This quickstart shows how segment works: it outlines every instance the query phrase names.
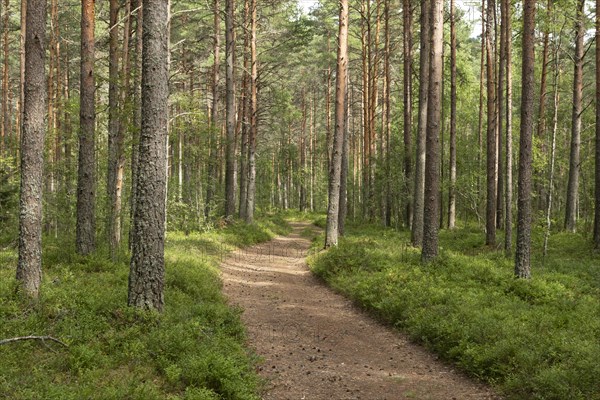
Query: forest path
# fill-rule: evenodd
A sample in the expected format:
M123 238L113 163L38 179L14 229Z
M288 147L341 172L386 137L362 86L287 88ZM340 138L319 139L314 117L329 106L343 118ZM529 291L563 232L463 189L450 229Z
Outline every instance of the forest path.
M293 231L289 236L276 238L268 242L238 251L230 255L222 264L224 291L232 303L245 309L242 318L247 328L249 344L263 360L259 373L269 382L262 399L350 400L359 399L369 400L424 399L448 400L457 399L497 399L490 389L466 377L402 335L388 327L382 325L355 307L351 302L327 287L311 274L306 265L305 258L311 242L301 234L306 229L317 229L306 223L293 223Z

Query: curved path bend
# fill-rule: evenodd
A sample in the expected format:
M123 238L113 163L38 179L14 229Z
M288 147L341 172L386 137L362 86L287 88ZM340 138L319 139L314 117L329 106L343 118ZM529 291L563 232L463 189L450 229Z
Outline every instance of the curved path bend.
M228 256L222 264L224 291L231 303L244 309L242 319L247 328L249 344L263 360L259 368L261 376L268 381L263 400L381 400L424 399L439 400L466 399L481 400L498 398L489 388L470 379L396 331L379 323L354 306L351 302L328 288L309 272L304 259L311 243L301 232L312 227L306 223L293 223L293 231L289 236L276 238L268 242L238 251Z

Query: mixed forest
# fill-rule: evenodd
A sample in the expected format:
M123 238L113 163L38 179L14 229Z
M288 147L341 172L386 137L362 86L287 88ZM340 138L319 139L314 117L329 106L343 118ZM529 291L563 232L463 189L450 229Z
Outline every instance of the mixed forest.
M422 0L257 1L81 0L2 0L0 4L0 322L0 352L8 360L0 369L0 393L14 399L95 397L98 385L106 388L98 398L254 399L259 385L243 342L244 328L219 291L218 264L222 252L289 232L286 218L313 219L324 229L308 262L315 273L363 306L513 398L600 399L598 380L600 285L600 18L596 3L583 0L484 0L477 2ZM41 367L21 382L15 379L29 369L22 361ZM199 330L206 340L185 340Z

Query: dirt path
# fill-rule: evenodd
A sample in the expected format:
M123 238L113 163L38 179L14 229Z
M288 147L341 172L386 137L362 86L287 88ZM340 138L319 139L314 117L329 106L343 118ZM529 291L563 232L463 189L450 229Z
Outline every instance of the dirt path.
M308 271L304 257L311 243L300 233L310 225L303 223L296 223L292 234L286 237L278 237L269 242L236 252L223 262L222 267L225 291L231 302L244 308L243 320L248 330L250 344L264 360L259 373L270 382L262 399L348 400L353 399L377 400L416 399L497 399L489 389L467 378L400 334L378 323L353 306L350 302L321 283Z

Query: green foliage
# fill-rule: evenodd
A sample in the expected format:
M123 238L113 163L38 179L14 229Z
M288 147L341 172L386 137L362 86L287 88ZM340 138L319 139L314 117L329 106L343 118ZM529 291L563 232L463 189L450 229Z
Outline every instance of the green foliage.
M202 234L169 232L166 250L166 306L163 314L142 312L126 307L128 267L125 263L112 263L99 256L84 258L75 254L72 247L48 242L44 250L44 276L41 301L36 306L25 303L15 295L14 271L17 257L13 250L0 251L0 338L36 334L54 336L66 342L69 348L58 347L52 343L18 342L0 347L0 395L14 400L29 399L163 399L209 400L226 399L257 400L258 379L253 370L253 358L243 346L245 334L239 318L239 311L228 307L222 295L217 263L226 252L236 247L270 239L273 235L287 232L289 228L280 216L274 215L259 219L255 225L232 224L223 229L214 229Z
M442 253L438 260L427 267L421 266L419 250L408 246L408 235L372 226L361 226L360 232L354 227L338 247L312 257L310 261L313 270L333 286L382 318L410 334L413 339L423 343L444 357L453 361L470 374L494 384L508 399L600 399L600 367L597 362L600 358L600 271L597 267L598 259L584 239L576 235L559 234L552 237L549 256L545 265L534 258L534 278L530 281L513 279L513 263L498 252L492 252L484 246L481 233L475 230L441 231Z

